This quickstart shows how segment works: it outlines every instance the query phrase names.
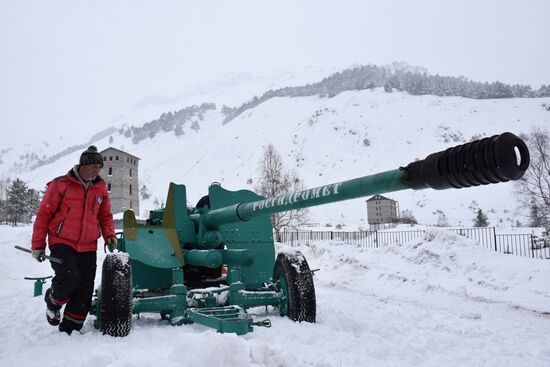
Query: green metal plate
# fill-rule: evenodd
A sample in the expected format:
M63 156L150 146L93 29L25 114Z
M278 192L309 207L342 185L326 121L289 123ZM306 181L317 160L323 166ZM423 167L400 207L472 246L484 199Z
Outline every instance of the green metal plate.
M131 259L152 267L168 269L176 268L181 266L181 262L176 255L175 251L171 243L171 232L174 229L165 228L158 226L144 226L135 228L135 237L131 241L127 236L125 240L126 250Z
M130 262L132 269L132 286L136 289L149 289L170 288L172 285L172 270L167 268L159 268L146 265L139 261L131 259Z
M275 249L273 239L273 232L269 213L251 219L248 221L242 221L221 225L219 230L228 249L248 249L254 252L256 261L252 266L244 266L240 267L244 283L246 289L256 289L260 287L271 278L275 259ZM211 185L209 189L209 193L211 209L216 209L232 205L243 202L253 202L264 198L248 190L230 191L223 188L219 185Z

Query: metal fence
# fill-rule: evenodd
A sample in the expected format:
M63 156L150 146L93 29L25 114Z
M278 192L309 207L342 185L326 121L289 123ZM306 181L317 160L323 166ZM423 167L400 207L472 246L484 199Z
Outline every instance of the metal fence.
M281 242L294 246L322 241L336 241L349 243L364 248L374 248L391 245L403 244L425 236L425 230L405 231L366 231L344 232L318 231L298 231L282 231L278 233L278 237ZM459 235L475 240L481 245L497 252L539 259L550 259L550 241L538 237L530 234L497 234L494 227L487 227L483 228L449 228L448 230Z

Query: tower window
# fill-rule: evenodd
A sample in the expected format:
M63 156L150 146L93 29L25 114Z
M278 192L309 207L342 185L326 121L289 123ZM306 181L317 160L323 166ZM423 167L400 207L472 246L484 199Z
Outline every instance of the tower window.
M108 192L111 192L111 183L109 183L107 184L108 190Z
M132 185L129 186L129 192L131 196L132 194Z
M108 175L111 176L112 176L113 170L113 168L111 167L109 167Z

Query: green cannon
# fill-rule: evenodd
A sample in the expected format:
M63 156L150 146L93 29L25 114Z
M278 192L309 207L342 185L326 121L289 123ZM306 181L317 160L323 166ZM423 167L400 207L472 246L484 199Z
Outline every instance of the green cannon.
M96 315L95 326L104 333L113 336L124 336L129 333L133 314L156 313L173 325L196 323L211 327L222 333L229 332L241 335L253 330L253 326L271 326L268 319L254 321L247 311L250 307L270 306L280 314L296 321L316 322L316 301L312 271L302 253L285 251L276 254L270 217L272 213L313 206L406 189L433 189L462 188L516 180L522 177L529 164L529 152L524 142L511 133L504 133L441 151L397 169L267 199L248 190L228 191L216 182L209 187L207 196L203 197L195 207L187 207L186 189L184 185L170 183L165 208L151 211L146 224L138 224L133 211L125 211L123 219L123 230L119 235L119 252L108 254L104 261L101 286L96 290L91 312Z

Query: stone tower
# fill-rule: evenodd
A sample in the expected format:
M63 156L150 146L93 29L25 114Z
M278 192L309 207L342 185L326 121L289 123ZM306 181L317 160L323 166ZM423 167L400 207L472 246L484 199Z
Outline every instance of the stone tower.
M139 193L138 170L139 162L140 158L118 149L110 147L100 152L104 160L104 165L100 173L101 177L106 181L107 186L110 197L111 205L113 214L121 212L131 208L138 217L139 215Z

